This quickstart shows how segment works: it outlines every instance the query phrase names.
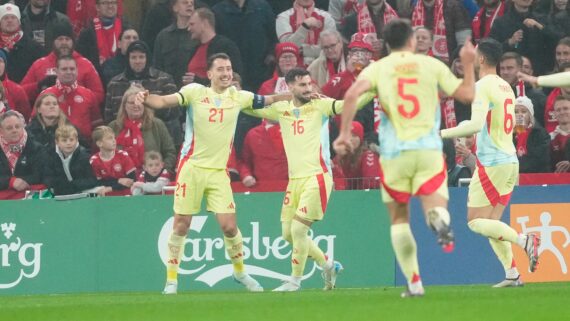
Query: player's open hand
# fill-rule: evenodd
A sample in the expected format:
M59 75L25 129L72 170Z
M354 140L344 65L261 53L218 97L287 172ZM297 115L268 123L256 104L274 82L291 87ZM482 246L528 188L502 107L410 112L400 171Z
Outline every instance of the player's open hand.
M517 76L519 80L530 84L534 86L537 85L537 77L532 76L524 73L523 72L519 72L518 71Z
M475 60L476 53L475 48L472 43L471 41L471 37L467 37L463 46L461 50L460 51L460 59L463 65L464 64L473 64Z
M351 143L351 139L350 135L344 134L340 134L337 138L333 143L333 147L336 153L341 156L344 156L348 154L353 152L353 148L354 148L353 144Z
M146 99L149 95L149 91L147 90L143 90L145 91L138 92L135 96L135 104L144 104L144 103Z

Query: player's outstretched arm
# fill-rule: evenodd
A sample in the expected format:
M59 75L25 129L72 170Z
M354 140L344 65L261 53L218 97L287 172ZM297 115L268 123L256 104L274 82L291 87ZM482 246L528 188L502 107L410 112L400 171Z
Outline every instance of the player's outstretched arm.
M570 86L570 71L565 71L567 72L562 72L543 76L535 77L519 72L518 75L519 79L534 85L538 85L544 87L565 87Z
M277 94L266 96L264 96L266 106L281 101L288 101L292 99L292 94L288 92L286 93Z
M163 96L159 95L149 94L149 90L145 90L136 94L135 103L141 103L150 108L155 109L171 108L179 106L178 93Z
M345 94L342 114L340 132L338 138L334 141L333 146L336 152L340 155L344 155L352 151L352 144L350 143L351 133L351 125L357 110L357 104L359 97L371 89L372 85L369 80L362 78L354 82Z
M483 127L484 126L488 110L488 109L477 107L473 105L471 119L467 121L463 122L457 127L445 129L441 131L441 138L464 137L469 136L474 134L480 132Z
M472 102L474 98L475 94L475 79L474 64L476 53L474 46L472 45L470 37L468 37L465 42L465 43L460 52L460 57L464 70L464 76L463 80L461 84L453 94L454 98L464 103L468 104Z

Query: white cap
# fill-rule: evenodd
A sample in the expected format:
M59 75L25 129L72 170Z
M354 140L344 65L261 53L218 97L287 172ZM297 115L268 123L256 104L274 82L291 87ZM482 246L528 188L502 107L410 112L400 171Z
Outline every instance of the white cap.
M532 116L534 116L534 110L532 101L526 96L520 96L516 98L515 105L518 105L526 107Z
M6 3L6 4L0 6L0 20L5 16L10 14L15 15L20 21L21 17L20 11L18 7L18 6L15 5L10 3Z

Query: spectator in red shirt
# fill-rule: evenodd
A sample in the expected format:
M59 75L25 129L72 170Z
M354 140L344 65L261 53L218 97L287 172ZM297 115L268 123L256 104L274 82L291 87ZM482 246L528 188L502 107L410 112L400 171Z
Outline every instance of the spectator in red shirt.
M92 138L99 149L99 152L93 155L90 160L91 166L96 177L105 188L97 192L103 196L111 192L118 192L113 195L126 195L130 194L130 188L133 184L136 177L136 169L132 161L127 152L117 149L117 145L114 132L110 127L104 126L99 126L93 132Z
M162 192L162 188L170 183L170 175L168 171L164 166L161 154L155 151L145 152L143 170L138 177L136 182L131 187L131 191L132 195L159 194Z
M0 80L4 88L4 96L3 98L8 107L21 113L25 118L25 119L29 119L31 112L31 108L29 99L23 87L9 78L6 71L7 67L8 61L5 51L0 49Z
M344 178L346 189L360 189L379 188L380 167L378 155L365 147L364 140L364 130L360 122L352 121L352 137L351 142L354 147L354 152L347 156L342 157L338 155L333 159L333 163L335 170L336 178Z
M25 89L30 101L34 101L41 90L38 85L46 76L51 76L56 74L56 63L58 58L65 56L72 56L77 64L77 80L78 84L91 90L95 95L99 104L104 100L104 89L99 76L92 63L74 50L74 41L72 27L68 22L55 25L53 31L53 51L46 56L35 61L32 65L23 79L21 84Z
M285 80L285 76L287 72L294 68L302 65L302 61L299 49L294 43L288 42L283 42L276 45L275 50L275 54L277 61L273 77L267 80L263 83L258 91L258 94L263 95L278 93L288 92L289 90Z
M267 120L264 120L260 125L252 129L247 133L240 158L238 162L239 170L242 182L246 187L252 187L259 181L268 181L272 180L277 181L283 180L284 181L288 180L288 166L279 123Z
M545 128L547 132L551 132L555 130L558 124L558 121L554 109L554 104L556 100L559 96L563 96L570 99L570 87L562 87L560 88L556 88L551 91L546 100L544 115ZM560 72L570 71L570 62L565 62L560 67ZM538 115L536 116L540 117L543 115Z
M56 65L56 71L57 77L55 86L47 88L43 93L53 93L58 99L59 105L68 118L70 122L78 128L80 133L84 137L91 137L92 128L102 123L102 120L98 103L92 91L78 84L77 79L77 65L73 57L69 56L58 58Z
M550 147L552 164L555 172L557 173L570 171L570 160L567 151L570 147L568 143L570 136L570 99L563 96L559 96L554 103L554 108L555 116L558 121L558 125L555 130L550 133L551 139Z

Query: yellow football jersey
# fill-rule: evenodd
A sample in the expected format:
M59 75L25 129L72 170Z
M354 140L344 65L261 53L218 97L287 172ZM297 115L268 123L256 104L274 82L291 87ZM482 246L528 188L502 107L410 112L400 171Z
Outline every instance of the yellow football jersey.
M230 87L222 93L217 93L210 88L197 84L191 84L182 88L178 93L179 104L187 109L186 116L185 139L181 154L181 159L187 158L193 165L205 168L222 169L226 168L232 145L239 112L245 109L260 108L264 106L264 97L245 91L239 91L234 87Z

